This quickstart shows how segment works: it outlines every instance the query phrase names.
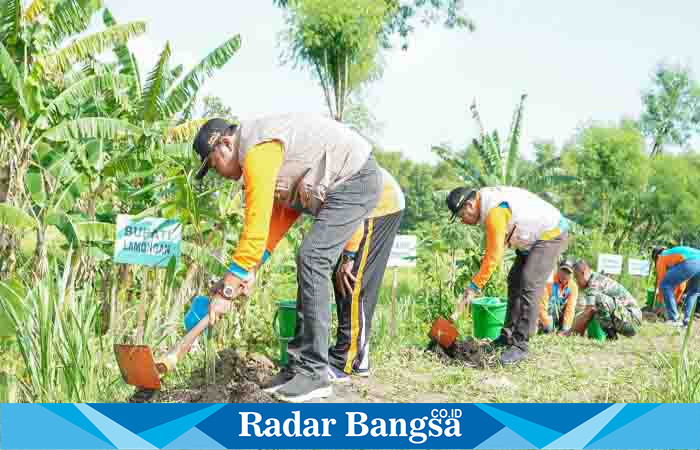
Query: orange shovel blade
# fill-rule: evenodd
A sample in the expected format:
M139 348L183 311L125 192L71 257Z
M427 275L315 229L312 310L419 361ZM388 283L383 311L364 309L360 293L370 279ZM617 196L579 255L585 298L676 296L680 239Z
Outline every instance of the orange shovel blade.
M433 323L431 330L431 338L443 348L446 349L450 347L456 340L459 334L457 328L449 321L439 316Z
M159 372L157 369L150 347L143 345L127 345L115 344L114 349L118 364L123 378L126 383L141 389L159 390L161 386Z

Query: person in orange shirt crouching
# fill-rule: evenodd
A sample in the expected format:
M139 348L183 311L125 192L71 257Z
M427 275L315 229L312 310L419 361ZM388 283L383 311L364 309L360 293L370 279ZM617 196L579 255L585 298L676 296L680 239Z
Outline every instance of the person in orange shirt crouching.
M578 288L575 281L572 279L573 269L573 262L567 261L562 262L551 283L548 283L546 292L541 301L540 306L540 324L542 331L546 334L553 331L566 332L570 330L573 324L578 295Z

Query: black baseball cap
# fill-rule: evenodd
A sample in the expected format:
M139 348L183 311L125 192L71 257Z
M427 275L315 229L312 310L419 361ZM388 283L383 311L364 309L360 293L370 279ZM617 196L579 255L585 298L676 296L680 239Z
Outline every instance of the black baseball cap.
M475 196L476 190L471 188L463 187L459 187L454 189L448 194L447 199L447 205L452 214L450 220L451 222L454 221L457 215L466 202Z
M660 254L668 248L664 246L655 246L652 250L652 259L655 261Z
M559 267L561 269L568 271L569 273L573 273L573 268L574 262L571 260L568 259L563 261L562 262Z
M213 150L213 146L220 136L233 134L237 128L237 125L230 123L222 119L216 118L208 121L200 128L193 142L193 147L196 153L200 156L202 163L194 178L201 179L207 174L209 168L209 155Z

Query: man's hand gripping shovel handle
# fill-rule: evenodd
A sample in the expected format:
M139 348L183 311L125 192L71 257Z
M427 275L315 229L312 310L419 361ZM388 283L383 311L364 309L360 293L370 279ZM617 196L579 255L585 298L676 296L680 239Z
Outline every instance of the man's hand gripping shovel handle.
M173 348L165 355L164 360L159 363L158 366L159 372L164 373L174 370L177 363L181 360L184 355L188 353L195 341L207 328L210 324L210 315L206 314ZM212 301L218 301L216 300L227 301L218 296L214 296Z

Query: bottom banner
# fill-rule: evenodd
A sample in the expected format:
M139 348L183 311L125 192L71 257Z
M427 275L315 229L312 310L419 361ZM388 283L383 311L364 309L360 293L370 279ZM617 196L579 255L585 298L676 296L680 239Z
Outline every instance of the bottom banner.
M695 404L297 404L2 404L0 408L0 448L7 449L300 449L353 449L416 448L465 449L700 449L700 405Z

